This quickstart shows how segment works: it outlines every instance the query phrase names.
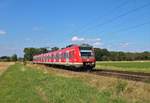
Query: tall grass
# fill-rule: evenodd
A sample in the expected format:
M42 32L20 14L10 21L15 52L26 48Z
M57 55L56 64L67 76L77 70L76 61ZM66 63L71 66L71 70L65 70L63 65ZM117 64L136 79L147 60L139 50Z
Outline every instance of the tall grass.
M148 103L150 102L149 98L150 98L149 94L150 88L149 84L134 82L112 78L104 77L86 73L76 73L69 71L62 70L58 69L58 70L38 65L36 66L31 65L30 67L24 66L20 64L15 64L5 71L0 77L0 103L142 103Z
M112 94L108 91L98 91L97 89L90 86L78 79L74 78L67 78L50 74L46 74L42 71L25 67L23 65L17 64L8 69L0 78L0 103L108 103L112 100L111 96ZM120 103L125 102L122 99Z

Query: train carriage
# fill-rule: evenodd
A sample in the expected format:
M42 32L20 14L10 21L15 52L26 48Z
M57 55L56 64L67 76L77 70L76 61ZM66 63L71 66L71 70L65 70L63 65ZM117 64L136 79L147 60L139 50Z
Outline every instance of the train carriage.
M96 61L94 56L94 52L92 46L85 44L87 45L84 44L80 45L71 45L63 49L59 50L46 53L33 56L33 63L40 63L45 64L58 65L69 66L77 68L84 68L93 69L91 68L95 67L95 63Z

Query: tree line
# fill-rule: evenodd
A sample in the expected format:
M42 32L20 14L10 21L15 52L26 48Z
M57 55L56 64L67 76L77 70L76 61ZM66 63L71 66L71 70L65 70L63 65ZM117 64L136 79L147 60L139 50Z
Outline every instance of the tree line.
M118 51L120 52L114 51L109 51L106 49L94 48L95 56L96 60L99 61L127 61L142 60L150 60L150 52L147 51L143 52L126 52Z
M113 51L108 51L107 49L95 48L94 47L95 57L97 61L127 61L142 60L150 60L150 52L147 51L143 52L125 52L119 51L121 52ZM47 50L46 48L25 48L24 51L24 60L27 60L32 61L34 55L38 54L45 53L52 51L58 50L60 48L56 47L52 47L54 48L51 48L51 50Z
M150 60L150 52L147 51L143 52L125 52L119 51L121 52L113 51L108 51L107 49L95 48L94 47L95 57L97 61L127 61L142 60ZM58 47L54 47L52 48L50 49L52 50L47 50L47 48L24 48L24 58L18 58L16 54L15 54L11 56L2 56L0 57L0 61L24 61L22 60L27 61L31 61L33 60L33 56L37 54L47 53L48 52L58 50L60 49Z
M46 53L52 51L59 50L59 48L58 47L54 47L52 48L50 49L52 50L47 50L47 48L24 48L24 60L27 61L32 61L33 60L33 56L39 54Z
M19 60L17 56L17 54L13 54L12 56L2 56L0 57L0 61L7 61L5 62L10 61L15 61Z

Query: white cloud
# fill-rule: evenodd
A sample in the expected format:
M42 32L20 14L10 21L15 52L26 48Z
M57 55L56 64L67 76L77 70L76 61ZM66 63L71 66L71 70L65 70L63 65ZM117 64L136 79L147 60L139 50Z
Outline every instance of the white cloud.
M125 43L120 43L120 46L124 48L128 47L129 45L129 43L127 42Z
M8 33L7 32L3 30L0 30L0 35L4 35Z
M99 38L86 38L75 36L73 36L71 40L74 41L78 41L91 42L97 42L102 40Z
M75 36L73 36L71 40L72 42L81 43L86 43L91 45L95 47L98 47L102 45L101 39L99 38L86 38Z
M85 40L85 41L90 42L102 41L101 40L100 38L89 38L91 39L88 38L86 39Z
M74 41L84 41L85 39L84 38L80 38L76 36L73 36L71 40Z

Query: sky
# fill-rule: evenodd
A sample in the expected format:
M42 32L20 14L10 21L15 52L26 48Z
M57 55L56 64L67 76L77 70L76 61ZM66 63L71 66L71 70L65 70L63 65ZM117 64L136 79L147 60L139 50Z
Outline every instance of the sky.
M56 46L61 48L66 46L70 44L76 44L87 43L95 47L104 48L113 51L137 52L150 51L150 0L0 0L0 56L6 55L10 56L15 53L19 56L23 57L23 49L26 47L52 47Z

